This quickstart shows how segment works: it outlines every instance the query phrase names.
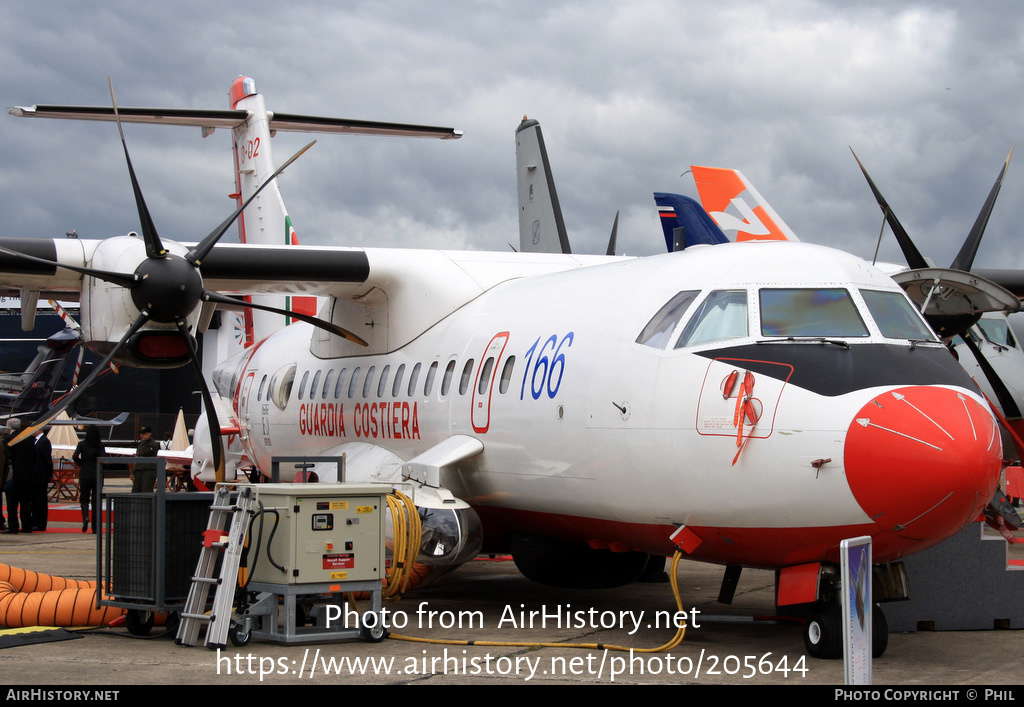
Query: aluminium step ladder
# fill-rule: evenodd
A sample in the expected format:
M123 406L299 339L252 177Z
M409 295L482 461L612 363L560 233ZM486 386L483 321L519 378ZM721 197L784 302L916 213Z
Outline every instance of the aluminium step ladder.
M239 487L237 500L232 504L230 484L217 485L214 501L211 506L207 530L203 533L203 546L189 593L181 618L175 641L179 645L195 646L198 641L199 629L202 623L209 622L206 634L206 645L211 648L225 647L231 618L243 545L251 512L255 501L255 495L251 487L243 485ZM211 613L204 614L211 586L216 588ZM217 570L218 557L221 558L219 574Z

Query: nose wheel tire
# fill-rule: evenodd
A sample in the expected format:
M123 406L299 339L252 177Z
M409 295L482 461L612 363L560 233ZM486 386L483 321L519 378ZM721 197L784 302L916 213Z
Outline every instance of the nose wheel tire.
M841 657L842 653L841 612L841 607L833 603L817 602L811 609L804 625L804 643L808 654L815 658L822 659L833 659Z
M838 604L818 602L811 609L804 625L804 636L805 648L810 656L820 659L836 659L843 656L842 624L842 609ZM888 628L886 616L877 604L872 607L872 656L877 659L885 653L888 641Z
M888 631L887 618L879 605L875 604L872 609L872 654L873 658L878 658L882 656L887 648L888 638Z

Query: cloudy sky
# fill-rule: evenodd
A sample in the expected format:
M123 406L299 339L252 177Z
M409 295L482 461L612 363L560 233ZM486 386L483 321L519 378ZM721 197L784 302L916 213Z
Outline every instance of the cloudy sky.
M129 2L113 0L97 4L5 1L0 12L0 100L4 107L37 103L109 104L108 75L123 106L227 108L227 89L237 74L253 76L271 111L452 126L466 131L460 142L326 136L281 179L282 192L304 244L505 249L516 240L514 131L524 114L541 120L574 251L602 253L616 209L622 209L619 250L631 254L658 253L663 243L650 192L673 191L696 196L689 164L740 168L803 240L841 247L870 259L882 220L849 150L852 145L923 252L943 266L951 261L1024 125L1024 8L1013 2L860 2L801 0L708 3L637 0L626 2L460 2ZM53 237L75 228L84 237L101 237L139 229L114 125L21 119L0 114L0 235ZM230 134L222 130L202 140L197 129L130 125L125 128L135 167L162 237L197 240L231 211ZM1024 267L1017 228L1024 220L1024 165L1012 163L976 264L985 267ZM278 162L306 142L305 136L280 134L273 144ZM886 232L883 257L900 259L891 234Z

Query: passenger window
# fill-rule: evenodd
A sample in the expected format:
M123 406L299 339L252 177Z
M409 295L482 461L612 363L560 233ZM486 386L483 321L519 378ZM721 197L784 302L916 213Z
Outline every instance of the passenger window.
M339 373L337 382L335 387L334 396L335 399L339 399L343 396L345 377L347 369L343 368Z
M322 371L318 370L315 375L312 382L309 392L309 399L314 400L319 389L319 384L322 373Z
M699 290L680 291L662 307L647 324L637 338L636 343L660 349L664 349L669 342L669 337L683 317L699 293Z
M358 380L360 372L360 367L357 367L353 370L348 388L348 396L350 399L355 397L356 391L358 388Z
M309 371L305 371L303 375L300 385L298 393L298 399L303 400L308 379L309 375Z
M408 395L410 398L414 397L419 375L421 368L421 363L416 363L411 372L408 388Z
M484 363L480 375L480 379L478 387L478 394L483 395L487 392L492 370L494 363L494 357L489 357Z
M722 290L711 292L698 307L694 315L686 325L675 347L677 348L748 336L747 313L747 294L745 290Z
M322 399L327 400L330 389L331 389L332 379L335 373L334 369L328 369L327 373L325 377L324 383L321 395Z
M424 388L424 396L429 397L432 392L432 388L439 362L435 361L429 367L426 378Z
M842 288L826 289L808 289L761 289L759 294L761 325L761 333L766 336L815 337L829 336L850 337L867 337L869 333L848 291Z
M262 400L268 378L268 376L264 375L261 380L261 382L258 391L258 400Z
M279 409L284 410L289 399L293 384L296 371L296 364L289 364L276 372L271 378L269 394L270 398Z
M440 393L442 397L447 395L450 388L456 364L456 360L452 360L448 364L444 373Z
M380 380L377 387L377 398L383 398L385 393L390 372L390 365L386 365L382 370Z
M474 359L469 359L464 366L464 368L460 379L459 392L460 395L465 395L470 385L472 378Z
M375 370L375 366L370 366L368 369L362 390L362 395L364 399L369 397L372 387Z
M935 336L916 309L903 293L879 291L861 290L861 294L882 334L885 338L935 340Z
M392 389L392 397L397 398L400 394L402 381L404 376L405 364L401 364L396 371L394 382Z
M503 367L499 387L499 391L501 394L505 394L509 387L515 363L515 356L510 356L506 361Z

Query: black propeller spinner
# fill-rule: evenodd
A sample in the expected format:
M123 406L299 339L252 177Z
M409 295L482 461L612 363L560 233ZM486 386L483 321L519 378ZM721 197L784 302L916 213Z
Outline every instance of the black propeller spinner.
M140 311L148 310L152 321L168 324L173 323L188 316L195 308L200 301L203 291L203 282L199 269L180 256L167 254L157 257L149 257L140 263L134 272L141 277L138 282L130 291L133 302Z
M238 208L184 256L173 255L163 245L150 215L132 165L118 113L112 82L108 79L113 106L139 215L146 256L133 273L119 273L62 264L0 248L1 253L27 260L64 268L129 289L132 300L140 313L126 332L85 380L31 425L26 426L11 442L15 443L34 434L73 404L126 345L151 321L162 324L174 323L189 353L189 358L199 380L213 447L216 481L222 481L224 474L224 454L219 423L211 394L202 372L195 339L186 321L201 302L219 303L283 314L311 324L363 346L368 344L352 332L312 316L248 302L204 289L200 266L203 260L251 201L287 167L315 143L311 142L286 161Z

